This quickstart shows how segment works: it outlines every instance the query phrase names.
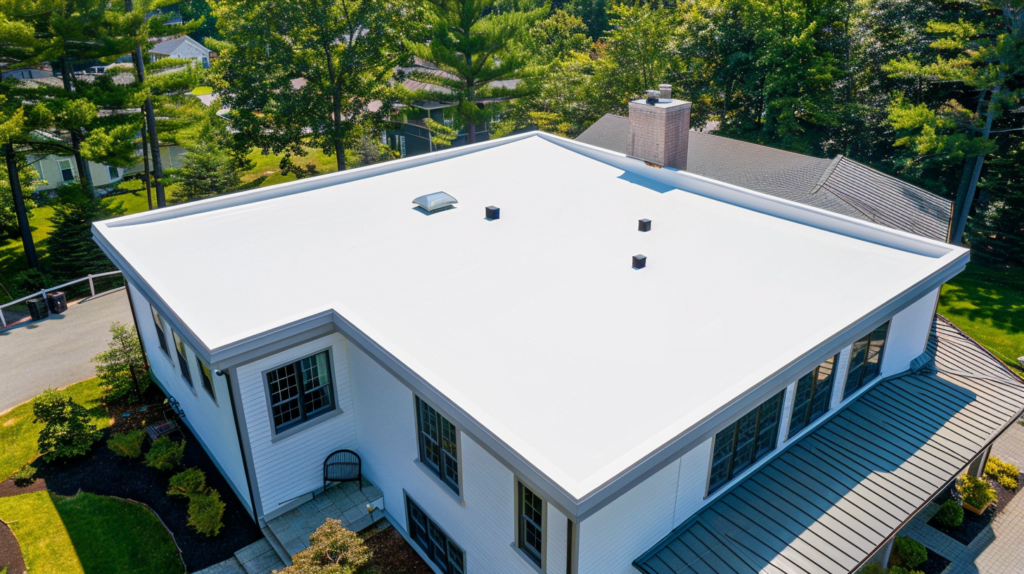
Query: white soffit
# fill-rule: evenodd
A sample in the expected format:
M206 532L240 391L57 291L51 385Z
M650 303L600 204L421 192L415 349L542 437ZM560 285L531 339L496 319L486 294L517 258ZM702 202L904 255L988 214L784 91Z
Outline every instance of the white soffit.
M545 134L533 134L458 152L391 162L380 175L359 179L357 173L319 178L322 187L285 195L259 190L96 224L97 233L128 263L209 349L216 349L326 310L335 310L422 377L574 497L581 498L836 333L962 256L965 250L682 173L657 170L615 154ZM460 199L457 207L428 215L409 204L417 196L442 190ZM645 270L630 267L635 253L648 256ZM500 207L501 220L486 220L485 206ZM652 219L651 232L638 232L640 218ZM733 200L762 207L750 209L727 203Z

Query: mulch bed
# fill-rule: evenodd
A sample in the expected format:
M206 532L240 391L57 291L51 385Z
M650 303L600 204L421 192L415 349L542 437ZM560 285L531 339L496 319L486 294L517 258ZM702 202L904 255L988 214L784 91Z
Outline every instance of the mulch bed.
M7 574L25 574L27 570L19 544L15 536L8 526L4 523L0 521L0 569L7 568Z
M918 566L914 571L919 571L925 574L941 574L952 561L936 553L929 549L927 549L927 560Z
M988 507L982 515L977 515L965 509L963 522L959 527L951 529L938 524L934 517L927 524L944 533L965 545L969 545L974 539L979 534L991 523L993 519L1001 510L1007 506L1020 489L1013 491L1006 489L993 480L988 480L998 495L997 501ZM935 503L940 504L952 498L949 487L945 489L941 495L935 499ZM1024 485L1024 474L1019 484Z
M373 558L370 564L371 568L385 574L434 574L432 570L394 527L390 526L366 539L366 544L373 553Z
M207 485L217 490L226 506L223 518L224 526L218 536L208 537L198 533L187 524L188 501L182 497L171 497L166 494L171 473L164 473L143 464L142 458L131 460L116 455L104 445L112 430L105 430L103 438L89 454L70 460L47 463L40 459L35 462L37 479L31 487L21 488L8 481L0 485L0 494L14 495L42 489L61 495L74 496L79 490L101 495L114 496L144 503L154 510L171 532L189 571L199 570L232 557L234 552L262 538L262 534L202 447L186 428L183 432L186 443L181 469L196 467L206 473Z

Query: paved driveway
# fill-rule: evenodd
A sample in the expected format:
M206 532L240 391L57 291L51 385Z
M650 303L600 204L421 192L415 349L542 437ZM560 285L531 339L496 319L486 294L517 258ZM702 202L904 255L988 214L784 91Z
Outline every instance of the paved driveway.
M125 290L119 289L84 301L72 306L62 315L53 315L45 320L14 327L0 332L0 412L27 401L49 386L60 387L95 376L95 367L91 360L96 354L106 349L110 340L109 329L113 321L134 325Z

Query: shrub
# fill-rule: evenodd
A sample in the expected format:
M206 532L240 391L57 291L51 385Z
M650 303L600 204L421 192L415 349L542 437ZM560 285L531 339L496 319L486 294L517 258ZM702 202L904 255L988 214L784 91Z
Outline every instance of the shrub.
M136 430L125 433L114 433L107 441L107 447L118 455L132 459L137 458L142 455L142 447L145 436L144 430Z
M12 476L15 484L20 487L26 486L33 483L35 479L36 469L33 465L27 465L23 467Z
M368 563L372 557L372 552L357 534L344 528L339 520L328 518L310 537L310 546L293 556L293 566L280 570L279 574L311 574L320 572L329 573L342 573L347 574L356 572Z
M897 536L893 546L890 560L893 566L905 568L908 570L912 570L927 560L927 551L924 545L914 539L904 536Z
M40 432L38 439L39 451L47 462L57 458L78 456L87 453L102 434L91 421L87 410L72 399L68 393L52 389L48 389L34 399L32 405L35 422L41 422L46 425Z
M938 524L946 528L957 528L963 523L964 511L961 505L951 499L944 502L935 516L935 519Z
M956 489L962 498L963 503L968 504L974 508L981 509L991 502L997 501L997 494L987 481L969 474L965 474L958 479L956 483Z
M170 486L167 495L178 496L191 497L195 495L204 493L206 490L205 473L197 468L191 468L174 475L170 480Z
M997 481L1000 485L1009 490L1016 490L1018 486L1019 472L1018 467L1010 463L1004 462L995 456L989 458L985 466L984 473L987 477L991 478Z
M185 448L185 441L172 441L167 435L159 438L153 443L145 457L145 463L149 466L162 471L170 471L179 465Z
M92 361L97 363L96 371L98 378L104 383L107 401L121 401L131 398L140 400L150 384L150 379L145 359L137 333L134 327L115 322L111 324L110 331L112 337L107 350L95 356Z
M188 524L206 536L216 536L223 527L222 519L225 508L225 504L216 490L211 489L205 492L192 495L189 500L188 519Z

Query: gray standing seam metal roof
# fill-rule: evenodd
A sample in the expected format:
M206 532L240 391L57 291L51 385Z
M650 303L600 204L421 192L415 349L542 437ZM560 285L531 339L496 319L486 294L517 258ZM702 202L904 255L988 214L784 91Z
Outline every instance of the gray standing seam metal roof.
M833 159L818 158L692 130L689 135L687 171L720 181L849 216L874 222L941 241L947 241L953 203L930 192L873 169L841 155ZM628 118L607 113L578 137L578 141L624 154L628 153Z
M817 574L853 571L959 473L969 461L1020 415L1024 402L1024 382L996 358L943 317L936 315L928 345L929 361L923 368L883 380L824 424L803 437L693 516L633 563L646 574L800 573Z

